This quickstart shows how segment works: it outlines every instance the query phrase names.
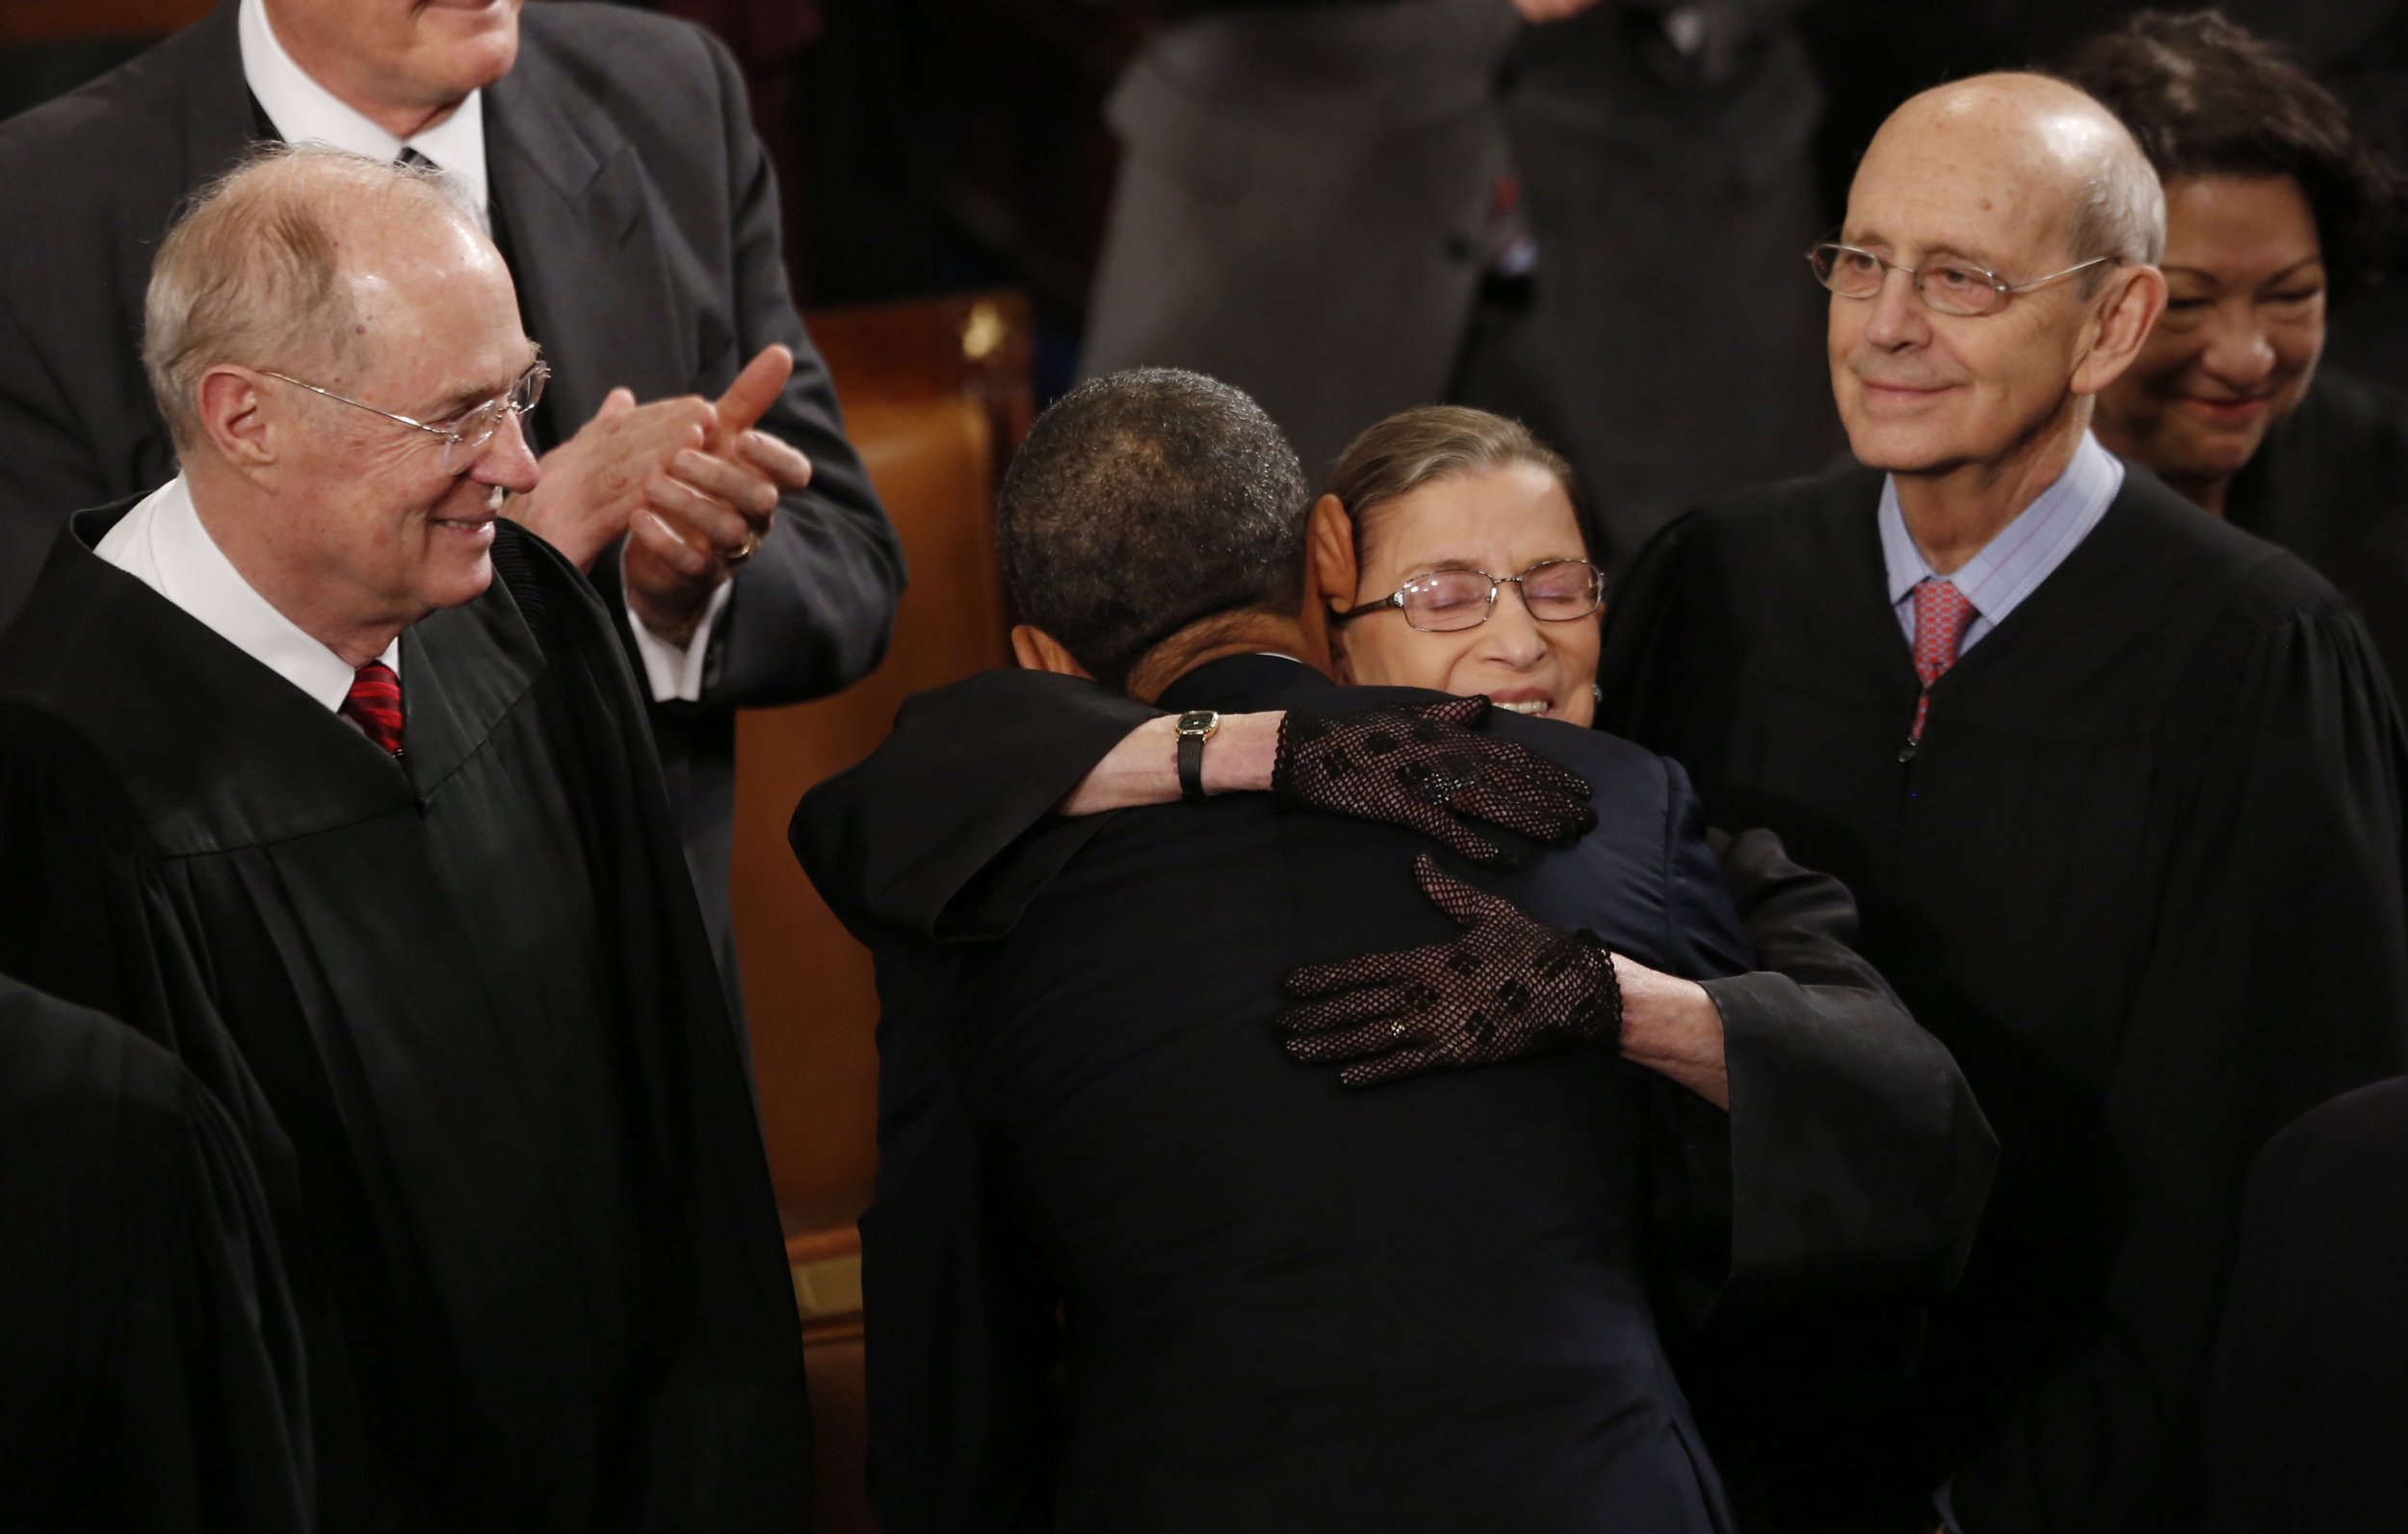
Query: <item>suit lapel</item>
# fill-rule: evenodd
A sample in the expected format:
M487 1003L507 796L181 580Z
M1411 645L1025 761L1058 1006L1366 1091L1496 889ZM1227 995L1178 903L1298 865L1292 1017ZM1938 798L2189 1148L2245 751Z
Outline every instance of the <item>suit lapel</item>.
M694 327L668 275L639 157L616 128L578 95L529 28L514 70L486 91L487 168L498 218L508 237L524 313L553 365L554 420L563 433L573 432L595 413L611 388L625 384L642 401L687 391L694 372L685 354Z
M257 141L251 97L242 66L237 0L226 0L171 44L180 50L170 76L177 82L177 104L184 153L183 185L188 188L202 187L227 171Z

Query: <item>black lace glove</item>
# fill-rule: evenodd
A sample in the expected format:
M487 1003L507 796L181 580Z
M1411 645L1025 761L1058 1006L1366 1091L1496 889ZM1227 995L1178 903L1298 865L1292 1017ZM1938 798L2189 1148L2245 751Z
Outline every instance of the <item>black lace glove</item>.
M1499 826L1548 844L1571 842L1597 822L1586 781L1519 743L1479 730L1490 712L1490 699L1478 695L1424 705L1385 704L1349 712L1315 715L1290 710L1281 726L1271 783L1274 801L1402 826L1432 838L1467 859L1507 866L1513 859L1472 826L1475 821Z
M1563 1040L1619 1040L1621 992L1610 955L1591 935L1562 932L1531 919L1508 901L1448 875L1426 853L1417 858L1415 871L1426 895L1466 929L1451 942L1296 969L1286 979L1286 991L1298 1001L1280 1015L1287 1050L1301 1064L1350 1062L1339 1077L1350 1088L1379 1084L1440 1067L1464 1068L1518 1058Z

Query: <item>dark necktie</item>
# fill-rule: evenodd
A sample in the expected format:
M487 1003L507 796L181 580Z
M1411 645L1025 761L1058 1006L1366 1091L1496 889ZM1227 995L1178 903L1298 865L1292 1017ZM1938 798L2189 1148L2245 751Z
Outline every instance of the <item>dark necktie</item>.
M390 755L397 757L403 754L403 709L398 675L380 661L373 661L357 668L352 686L339 713L357 726L369 740Z
M1928 711L1930 688L1951 667L1958 655L1961 638L1976 611L1969 600L1949 581L1934 577L1919 582L1913 592L1916 626L1913 662L1923 687L1907 744L1909 754L1922 736Z
M408 168L419 168L435 169L433 162L413 147L405 146L396 159L395 164Z

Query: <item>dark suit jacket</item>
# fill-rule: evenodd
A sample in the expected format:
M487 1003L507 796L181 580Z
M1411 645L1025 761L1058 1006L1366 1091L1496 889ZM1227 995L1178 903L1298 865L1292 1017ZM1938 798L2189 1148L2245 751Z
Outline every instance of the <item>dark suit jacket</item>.
M794 308L781 263L772 175L750 126L738 70L722 46L694 26L610 5L528 6L516 67L485 92L488 175L500 241L510 256L530 334L543 345L555 372L542 415L564 437L622 383L641 398L718 393L763 345L783 341L798 356L794 380L762 424L812 458L811 488L786 500L773 532L741 573L715 637L700 703L655 705L651 723L723 973L733 975L727 896L735 707L793 701L837 689L881 658L903 576L898 543L843 429L830 383ZM0 126L0 178L11 211L0 226L0 627L14 614L67 513L154 487L174 474L173 451L139 362L143 303L153 249L183 198L238 161L257 133L241 67L232 0L207 18L95 83ZM624 625L615 553L599 560L591 576Z
M1000 943L941 949L873 928L881 973L881 1162L877 1202L864 1221L874 1497L889 1534L982 1528L1204 1530L1699 1530L1727 1527L1717 1486L1658 1341L1649 1291L1652 1129L1666 1084L1597 1049L1354 1093L1287 1059L1271 1028L1292 966L1443 939L1455 929L1415 889L1409 867L1424 842L1396 828L1278 811L1262 795L1056 824L992 871L1021 911ZM1560 924L1585 926L1647 963L1695 976L1743 968L1746 950L1680 769L1609 737L1514 720L1595 785L1602 824L1584 842L1507 874L1473 876ZM1274 708L1330 686L1292 661L1243 657L1200 668L1165 700L1180 707ZM862 893L818 866L810 870L838 911L858 917ZM842 793L806 800L801 816L842 812Z
M1318 478L1356 433L1390 412L1450 397L1483 274L1487 212L1498 176L1511 169L1539 254L1506 399L1465 398L1510 408L1565 453L1589 487L1596 552L1618 565L1653 529L1701 497L1811 468L1838 447L1822 373L1823 299L1799 255L1822 232L1809 151L1822 102L1813 68L1787 17L1803 0L1735 0L1687 9L1709 28L1699 57L1682 58L1666 38L1667 0L1612 0L1568 21L1525 28L1504 0L1345 0L1335 3L1196 1L1153 33L1116 90L1109 113L1126 149L1090 306L1085 366L1091 375L1134 365L1179 365L1221 377L1261 400Z

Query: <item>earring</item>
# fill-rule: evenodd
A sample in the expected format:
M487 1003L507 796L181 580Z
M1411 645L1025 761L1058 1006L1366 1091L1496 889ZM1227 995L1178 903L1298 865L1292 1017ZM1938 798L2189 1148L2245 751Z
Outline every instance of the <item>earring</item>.
M1601 682L1592 682L1592 699L1596 702L1602 702L1603 694Z

